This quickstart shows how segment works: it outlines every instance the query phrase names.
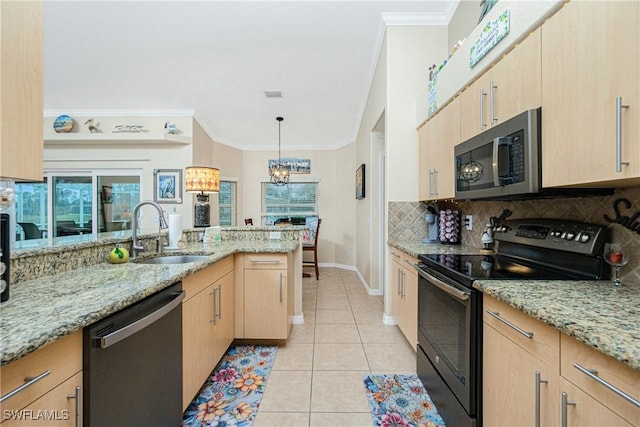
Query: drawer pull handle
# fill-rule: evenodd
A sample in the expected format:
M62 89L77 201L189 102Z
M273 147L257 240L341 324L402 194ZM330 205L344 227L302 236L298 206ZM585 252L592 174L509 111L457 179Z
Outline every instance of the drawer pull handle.
M256 263L273 264L277 264L281 262L278 260L259 260L251 259L250 262L252 263Z
M24 383L13 390L9 392L5 395L0 397L0 402L4 401L15 395L28 387L39 381L50 374L50 370L47 370L35 377L29 377L25 378L25 383Z
M563 427L567 427L568 425L568 406L576 406L576 402L570 401L568 400L568 396L566 392L562 392L561 419L561 426Z
M542 380L540 371L535 371L535 394L536 392L535 401L535 427L540 427L540 408L541 404L540 400L540 384L547 384L549 380Z
M395 253L391 252L392 255L397 258L401 258L401 256Z
M640 401L632 397L626 393L605 381L597 376L597 370L590 370L583 367L577 363L574 363L574 367L589 377L602 385L606 388L620 396L634 405L640 408Z
M75 394L69 394L67 395L67 399L75 399L75 423L76 427L80 427L81 423L80 421L81 417L81 388L80 386L76 386L75 390Z
M534 336L534 332L528 332L520 328L507 320L500 316L499 312L493 312L489 310L486 310L487 313L495 318L513 329L527 338L530 339Z

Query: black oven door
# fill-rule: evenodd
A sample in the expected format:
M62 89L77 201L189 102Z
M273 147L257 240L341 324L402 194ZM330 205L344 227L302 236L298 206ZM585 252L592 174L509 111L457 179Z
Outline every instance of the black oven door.
M473 417L477 414L480 397L480 368L481 364L480 347L482 330L479 318L482 294L477 290L468 288L421 265L418 269L419 277L418 300L418 341L432 365L468 414Z

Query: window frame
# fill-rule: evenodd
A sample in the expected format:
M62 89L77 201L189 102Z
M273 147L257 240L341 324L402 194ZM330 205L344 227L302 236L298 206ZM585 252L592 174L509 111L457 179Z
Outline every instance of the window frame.
M221 187L223 183L230 183L232 186L231 197L231 201L229 205L223 204L220 200L220 195L218 195L218 209L219 213L220 225L223 226L230 227L237 226L238 208L238 177L221 177L220 180ZM223 207L229 207L231 211L231 225L222 225L222 215L221 211Z
M306 184L315 184L315 201L313 210L302 212L290 213L292 212L267 212L267 201L265 200L266 192L265 190L267 185L276 185L270 183L270 180L266 178L261 180L260 193L260 207L261 213L260 213L262 225L271 225L273 224L268 224L267 217L282 216L282 217L291 216L301 216L308 217L312 216L319 217L319 208L320 202L319 197L320 191L319 187L320 179L308 177L309 178L301 178L291 179L287 185ZM287 207L296 206L295 204L291 204Z

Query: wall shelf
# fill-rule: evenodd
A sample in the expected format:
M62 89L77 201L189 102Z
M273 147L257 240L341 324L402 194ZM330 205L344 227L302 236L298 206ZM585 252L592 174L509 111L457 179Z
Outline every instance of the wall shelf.
M192 143L192 136L168 134L159 132L142 132L140 133L66 133L52 134L45 136L44 141L45 146L60 145L93 145L97 146L130 144L135 145L187 145Z

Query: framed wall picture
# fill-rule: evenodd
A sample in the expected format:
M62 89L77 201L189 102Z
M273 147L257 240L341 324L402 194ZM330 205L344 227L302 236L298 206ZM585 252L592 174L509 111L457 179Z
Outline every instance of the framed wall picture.
M167 169L163 170L157 169L154 172L154 196L153 200L158 203L181 204L182 202L182 169Z
M361 199L365 198L365 164L363 163L357 168L356 173L356 199Z
M281 158L280 161L288 171L292 174L310 174L310 159L290 158ZM270 169L278 163L278 159L268 159L268 168Z

